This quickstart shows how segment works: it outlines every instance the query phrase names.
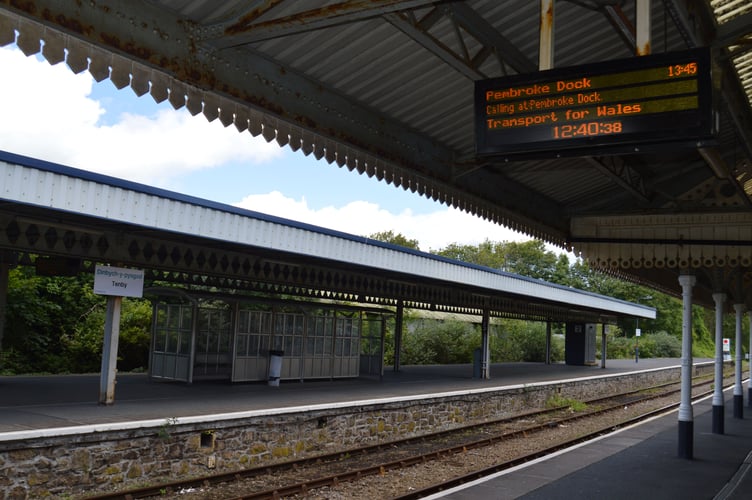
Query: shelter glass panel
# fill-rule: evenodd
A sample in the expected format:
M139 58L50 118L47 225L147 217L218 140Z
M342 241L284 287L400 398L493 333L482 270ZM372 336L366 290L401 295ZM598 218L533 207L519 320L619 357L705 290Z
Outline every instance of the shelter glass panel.
M153 335L154 339L150 365L150 376L154 378L161 378L186 381L190 380L190 363L191 347L193 339L193 324L192 319L193 309L192 305L158 303L155 307L155 318L153 324Z
M217 378L229 377L232 363L231 357L232 321L232 314L230 310L221 308L200 308L199 313L199 326L197 334L196 350L194 362L194 376Z
M267 377L268 357L272 332L272 311L248 305L238 311L238 319L233 376L233 381L261 380Z
M383 334L386 320L384 316L375 314L371 314L365 313L363 319L361 326L360 351L360 374L368 376L378 376L382 375L383 367Z

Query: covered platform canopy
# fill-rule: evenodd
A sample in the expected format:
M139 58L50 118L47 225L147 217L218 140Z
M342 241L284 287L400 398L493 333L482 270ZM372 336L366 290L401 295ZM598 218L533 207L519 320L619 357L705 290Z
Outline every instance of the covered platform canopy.
M43 273L67 274L102 263L146 269L146 287L157 281L199 286L209 289L299 296L367 304L376 304L547 321L613 322L617 316L655 318L654 308L466 263L361 237L263 214L0 151L0 201L0 248L5 249L6 262L10 259L22 264L34 264Z
M97 80L110 79L116 85L213 120L326 161L582 253L592 263L677 294L677 274L688 271L696 275L695 300L713 306L711 292L723 290L737 303L749 303L752 262L752 111L751 4L734 0L517 0L495 1L376 0L371 2L307 0L245 1L172 0L90 1L35 0L26 2L0 1L0 44L16 43L27 55L41 53L51 63L66 63L74 72L89 71ZM553 147L533 155L478 154L474 87L477 82L504 76L528 75L542 69L633 59L646 54L672 54L701 47L709 51L711 79L712 133L678 138L669 144L652 144L649 136L625 149Z
M482 317L481 378L489 378L490 356L488 328L491 316L573 323L611 323L621 316L655 318L654 308L453 260L361 237L312 226L0 151L0 209L1 289L7 289L9 266L16 264L35 265L38 273L58 275L101 270L100 264L112 265L120 273L124 266L144 270L146 286L168 282L189 285L195 290L231 292L235 301L257 302L268 296L301 296L319 300L323 307L333 300L350 303L390 305L396 309L395 370L398 366L404 307L475 314ZM287 356L287 366L282 366L283 377L331 376L332 371L311 365L302 351L302 331L245 330L234 326L213 332L196 332L196 318L174 331L164 310L153 323L153 340L150 358L150 375L171 380L192 381L197 360L204 375L225 376L234 380L259 380L271 366L266 351L274 341L297 340L301 345ZM108 296L100 400L105 405L114 402L120 299ZM349 368L335 372L339 376L355 376L364 369L364 335L359 334L355 346L347 349ZM367 352L378 358L367 372L375 376L383 372L383 347ZM236 335L254 343L240 354ZM223 348L210 348L208 339L221 337ZM205 356L196 354L196 343L206 343ZM383 320L380 337L373 345L383 346ZM228 319L216 318L219 324L231 325ZM186 314L176 309L173 316L181 318ZM135 296L118 291L107 295ZM595 331L591 335L594 359ZM191 318L201 316L192 308Z

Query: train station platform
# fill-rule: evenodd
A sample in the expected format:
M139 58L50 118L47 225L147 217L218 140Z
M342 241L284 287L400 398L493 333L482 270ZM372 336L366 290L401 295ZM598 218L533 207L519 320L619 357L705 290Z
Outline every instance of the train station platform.
M533 500L581 500L684 499L747 500L752 496L752 409L747 407L745 382L745 418L734 419L732 389L725 390L725 429L722 435L712 433L712 397L693 404L694 420L694 459L678 458L678 424L676 411L554 455L432 497L454 500L514 499Z
M680 359L655 359L645 358L636 363L633 359L608 360L605 368L598 366L572 366L561 363L548 365L541 363L504 363L491 365L490 380L473 379L473 365L405 366L398 372L388 367L381 380L365 378L307 381L284 381L276 388L263 383L248 383L232 384L226 381L197 382L191 385L180 382L151 381L146 374L119 374L117 378L114 405L98 405L99 375L29 376L0 377L0 440L17 439L19 434L34 438L37 430L48 436L55 434L55 428L70 434L77 428L93 427L97 430L110 430L132 422L204 416L224 417L242 412L260 413L283 409L353 405L365 401L386 401L397 398L418 398L432 395L483 388L502 387L592 377L679 366ZM696 359L694 363L707 363L709 359Z
M399 372L387 370L382 379L352 379L298 382L286 381L275 387L262 383L232 384L225 382L175 383L151 382L145 374L122 374L118 376L115 404L108 406L97 405L99 375L0 377L0 442L38 436L53 436L122 428L135 423L161 423L170 418L222 419L239 415L273 415L281 410L352 407L365 402L407 400L474 390L589 378L681 366L679 359L641 359L638 364L631 360L609 360L606 367L554 365L531 363L493 364L490 380L472 379L472 365L436 366L406 366ZM619 432L456 490L444 492L441 496L455 500L503 499L522 498L527 500L576 499L731 499L752 498L752 473L746 473L752 462L752 409L745 406L746 419L733 419L733 398L729 389L726 393L725 435L712 434L711 398L694 404L694 460L677 457L678 424L676 411ZM709 359L695 359L695 364L710 363Z

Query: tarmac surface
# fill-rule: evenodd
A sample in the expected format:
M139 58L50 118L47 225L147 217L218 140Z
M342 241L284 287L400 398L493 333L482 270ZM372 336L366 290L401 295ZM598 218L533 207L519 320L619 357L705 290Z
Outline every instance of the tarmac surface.
M490 380L472 379L472 365L436 366L405 366L399 373L387 369L382 380L366 378L300 382L284 381L276 388L265 383L233 384L226 382L202 382L191 385L169 382L151 382L146 375L122 374L118 376L115 405L98 405L99 375L0 377L0 441L42 436L74 434L109 429L161 424L166 419L213 419L330 407L356 406L366 403L420 398L429 395L476 391L492 388L601 376L680 365L679 359L641 359L638 364L631 360L608 360L607 367L552 365L529 363L492 365ZM752 429L752 411L746 399L748 385L744 382L745 419L733 418L732 390L725 391L725 434L712 434L711 398L694 404L694 459L678 458L678 425L675 411L647 423L632 427L555 455L441 495L454 500L509 499L541 500L574 499L723 499L738 500L752 498ZM695 363L711 361L694 359Z
M405 366L398 372L385 368L383 380L364 378L305 381L282 381L278 387L270 387L266 382L232 384L226 381L197 382L191 385L180 382L151 381L146 374L119 374L116 379L115 404L99 405L99 375L33 376L0 377L0 441L9 439L7 434L21 431L44 430L47 436L56 429L106 425L110 428L118 423L155 420L198 418L202 416L227 416L234 413L305 409L311 406L344 405L356 406L365 402L389 400L395 398L419 398L431 394L475 390L589 377L607 376L627 372L681 365L679 359L641 359L638 364L631 360L608 360L606 368L598 366L569 366L564 364L522 363L492 364L489 380L473 379L473 365ZM696 363L710 361L695 359Z

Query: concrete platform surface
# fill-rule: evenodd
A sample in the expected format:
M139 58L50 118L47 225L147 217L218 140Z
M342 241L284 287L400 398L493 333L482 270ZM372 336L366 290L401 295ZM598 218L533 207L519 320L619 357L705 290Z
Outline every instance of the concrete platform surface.
M428 394L476 390L587 377L606 376L632 371L654 369L680 365L679 359L641 359L638 364L631 360L609 360L606 367L534 363L508 363L492 365L490 380L473 379L473 365L423 366L404 366L398 373L389 367L381 380L365 378L306 381L284 381L276 388L264 383L250 383L232 384L226 381L197 382L191 385L180 382L150 381L146 374L118 374L116 383L115 404L99 405L99 374L0 377L0 440L11 438L3 434L36 429L51 429L114 423L232 413L337 404L348 404L364 401L419 397ZM710 360L694 360L699 364Z
M112 405L98 405L99 375L0 377L0 442L41 433L45 435L63 435L89 431L99 426L120 426L176 418L224 418L246 412L263 414L319 407L356 405L367 402L420 398L425 396L620 374L625 372L681 366L679 359L641 359L638 364L631 360L608 360L607 367L552 365L533 363L493 364L490 380L472 379L472 365L434 366L405 366L399 373L387 368L382 379L350 379L297 382L284 380L277 388L264 383L232 384L225 382L200 382L192 384L150 381L145 374L120 374L117 379L116 402ZM694 460L678 458L678 425L676 412L624 430L552 457L442 495L455 500L507 499L522 498L527 500L572 499L724 499L737 500L752 498L752 434L752 408L745 406L746 419L733 419L733 397L726 391L725 434L712 434L712 409L710 399L694 404ZM709 359L694 359L695 363L709 363Z

